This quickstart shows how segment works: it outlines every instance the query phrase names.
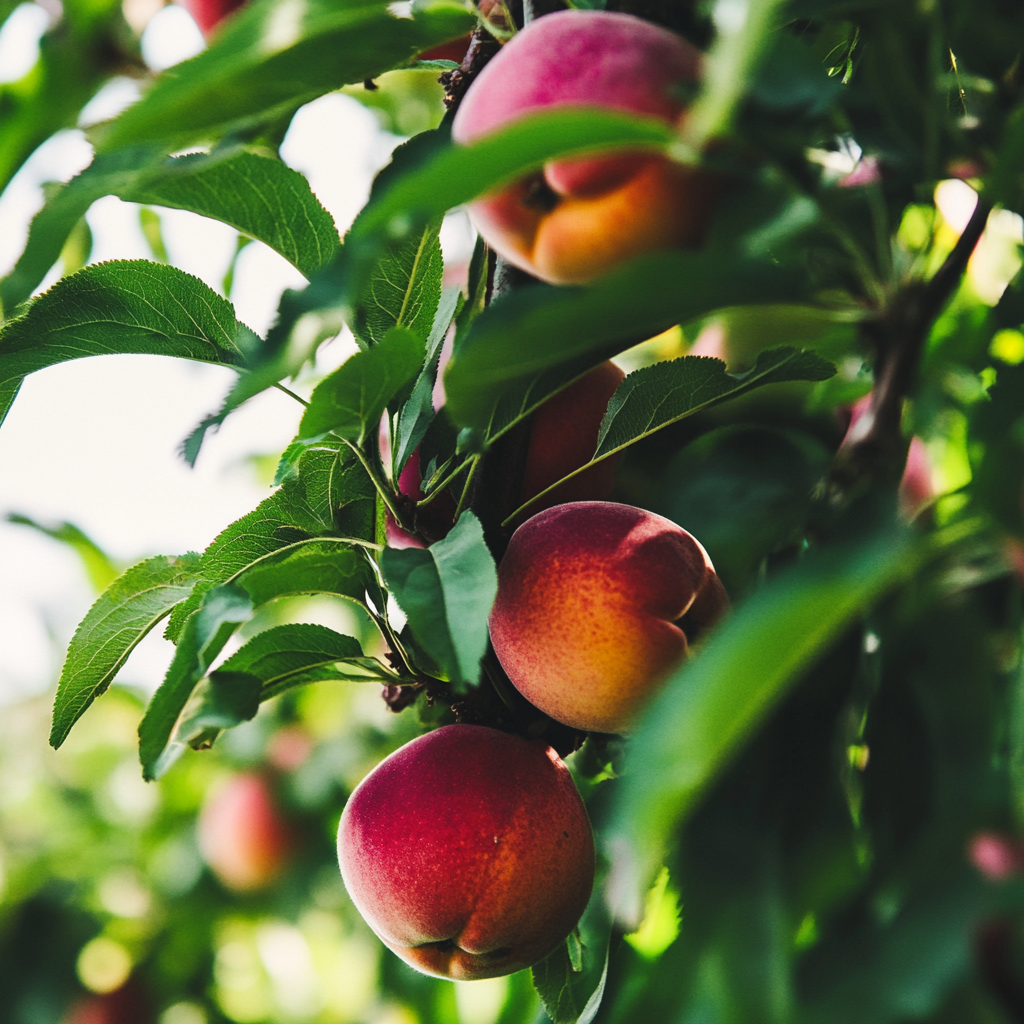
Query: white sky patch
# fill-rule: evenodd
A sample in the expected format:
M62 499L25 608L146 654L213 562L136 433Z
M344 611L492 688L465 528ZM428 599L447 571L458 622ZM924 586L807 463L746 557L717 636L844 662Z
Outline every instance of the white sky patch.
M189 13L181 6L172 4L163 8L149 20L141 38L141 53L148 66L156 71L162 71L196 55L204 50L206 45L201 31Z
M50 17L42 7L35 3L24 3L15 8L0 28L0 83L16 82L30 72L39 58L39 43L50 22Z

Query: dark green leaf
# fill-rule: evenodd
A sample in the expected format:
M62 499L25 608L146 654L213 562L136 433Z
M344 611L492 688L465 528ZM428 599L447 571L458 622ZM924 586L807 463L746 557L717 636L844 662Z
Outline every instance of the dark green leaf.
M611 820L612 848L616 851L615 888L608 894L617 915L628 923L637 920L640 896L659 865L668 840L717 771L780 696L847 623L887 589L909 576L921 557L907 535L887 533L868 541L813 553L750 597L714 632L706 646L676 672L648 708L632 738L628 771L621 781Z
M134 647L174 606L188 597L196 583L199 555L187 555L178 558L161 556L146 560L127 570L100 596L76 630L69 646L56 695L50 741L55 748L61 745L72 727L96 697L106 690Z
M203 596L200 606L186 621L177 645L174 657L163 682L154 695L139 726L140 754L144 778L151 781L160 777L170 768L184 750L184 744L171 743L176 724L197 683L203 677L234 631L253 615L253 605L247 592L235 585L223 585L207 591Z
M403 392L408 393L423 365L425 350L424 340L406 328L394 327L373 348L355 355L316 387L300 423L300 437L310 439L332 432L361 446L367 437L376 436L381 417L389 403Z
M754 368L742 374L729 374L722 360L695 356L690 356L640 369L628 375L613 395L600 429L595 459L604 458L667 425L692 414L765 385L790 381L819 381L829 379L836 371L833 365L813 352L789 347L782 347L759 353Z
M254 718L258 711L261 700L259 679L241 672L218 671L199 681L181 714L168 748L178 754L186 748L203 749L210 747L221 731L235 727Z
M798 297L801 276L770 262L733 257L725 252L669 252L641 258L586 288L530 287L504 297L478 316L457 349L444 377L449 408L456 422L466 426L488 427L496 402L515 386L526 386L541 372L593 353L592 366L609 355L672 326L731 304L779 301Z
M254 345L257 337L236 319L230 304L193 276L165 265L143 261L118 261L90 266L58 283L31 305L25 314L0 328L0 423L7 414L23 378L29 373L61 362L89 356L119 353L137 353L166 355L233 366L239 365Z
M299 542L253 565L237 578L237 584L251 596L254 606L259 606L279 597L302 594L335 594L362 604L366 590L369 567L364 556L344 540L332 538L319 538Z
M498 588L494 561L484 541L480 523L472 513L465 512L447 537L424 550L386 548L379 563L386 582L406 617L414 637L456 685L477 683L480 672L480 662L488 643L488 617Z
M165 159L152 147L134 147L108 154L99 154L90 167L55 192L32 222L28 243L15 268L0 285L0 299L7 310L24 301L54 265L70 232L95 200L111 193L126 201L188 210L227 223L247 236L264 242L309 276L333 258L340 243L332 218L313 195L305 178L282 162L235 149Z
M247 130L288 115L300 105L344 85L358 83L408 62L418 52L471 31L476 20L465 5L453 2L419 3L412 18L395 17L384 0L313 0L298 7L283 7L272 0L256 0L227 22L206 51L162 74L142 100L93 134L99 149L112 150L133 143L159 141L168 151L220 136L230 130Z
M360 292L350 322L352 330L362 347L367 348L382 341L392 327L404 327L425 340L429 334L440 302L443 261L439 240L440 219L425 226L419 234L401 242L384 252Z
M376 659L365 657L358 641L322 626L313 624L291 624L274 627L256 635L211 675L215 678L222 672L238 672L257 677L261 684L260 699L265 700L293 687L319 681L338 680L390 682L398 679Z

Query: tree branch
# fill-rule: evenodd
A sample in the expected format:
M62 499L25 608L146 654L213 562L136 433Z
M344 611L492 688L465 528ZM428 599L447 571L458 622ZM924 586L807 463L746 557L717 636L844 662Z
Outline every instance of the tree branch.
M971 255L984 230L991 207L979 198L976 208L953 250L933 277L926 283L916 282L901 290L877 319L865 323L862 329L875 353L875 380L871 407L850 432L838 453L832 481L833 494L838 500L861 485L875 481L896 485L902 475L906 460L908 442L903 436L901 425L904 400L912 389L922 351L931 327L959 284Z

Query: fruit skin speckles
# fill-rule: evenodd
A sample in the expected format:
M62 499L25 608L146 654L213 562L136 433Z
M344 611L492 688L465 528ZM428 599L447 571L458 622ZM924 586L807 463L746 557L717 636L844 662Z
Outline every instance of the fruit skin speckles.
M576 502L556 506L533 517L517 530L498 569L498 595L489 621L493 648L510 679L529 701L557 721L580 730L613 733L626 732L650 696L686 655L688 638L676 622L687 612L702 625L712 625L728 608L728 599L705 549L688 532L663 517L632 506L606 502Z

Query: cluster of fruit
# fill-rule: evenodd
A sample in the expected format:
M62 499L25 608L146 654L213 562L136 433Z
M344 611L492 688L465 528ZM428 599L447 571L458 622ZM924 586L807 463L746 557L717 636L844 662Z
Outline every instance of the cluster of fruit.
M338 830L340 867L352 900L381 939L404 960L425 973L459 980L505 975L532 965L567 938L587 904L593 884L596 851L587 812L564 763L549 745L486 727L462 724L439 728L396 751L365 778L348 801ZM537 514L518 527L498 567L498 596L489 620L493 650L512 683L537 709L580 732L625 733L654 688L680 663L688 647L684 626L709 626L727 608L727 598L703 546L681 527L649 511L609 502L613 468L609 460L542 497ZM551 284L572 284L591 280L641 252L697 244L708 221L715 184L709 175L658 153L630 152L555 161L471 205L471 214L483 238L506 261ZM508 41L469 87L453 122L453 139L467 145L540 108L588 105L681 123L685 87L699 76L700 53L673 33L629 15L568 11L538 19ZM623 374L607 362L543 405L535 417L519 498L525 504L593 456L602 417ZM419 498L419 462L413 458L399 485L405 494ZM418 543L391 524L389 544Z

